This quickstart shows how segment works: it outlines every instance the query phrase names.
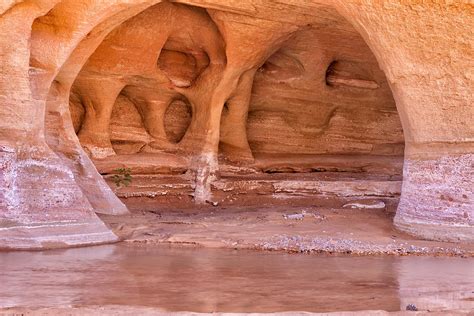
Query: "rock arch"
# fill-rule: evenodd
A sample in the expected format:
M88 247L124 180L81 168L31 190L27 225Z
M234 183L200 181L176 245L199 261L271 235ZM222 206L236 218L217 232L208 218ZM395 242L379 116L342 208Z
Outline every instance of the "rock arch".
M0 40L0 149L0 189L1 225L0 240L3 248L37 248L110 242L117 239L93 213L98 210L121 214L127 210L105 186L79 145L67 110L71 85L88 58L112 29L159 1L135 0L93 1L81 2L69 0L25 0L8 2L0 7L0 33L5 35ZM469 42L472 38L474 8L469 3L438 4L362 3L355 1L333 0L328 3L348 20L362 35L376 56L390 83L402 121L406 142L403 192L395 223L400 229L425 238L444 240L473 240L474 118L470 64ZM288 16L274 25L270 34L254 30L263 42L270 37L274 44L262 51L237 32L225 27L225 23L232 23L228 12L232 12L234 21L265 13L272 15L277 8L262 7L249 1L240 3L213 2L211 16L227 40L227 68L218 67L212 72L200 74L202 78L219 73L222 78L213 90L219 93L203 96L198 89L175 88L189 99L209 104L211 112L203 120L208 132L200 137L205 139L202 154L196 163L205 165L207 175L215 169L213 154L219 143L219 132L210 128L219 121L223 105L238 85L243 74L257 69L273 52L271 48L291 34L296 23ZM323 14L328 11L327 2L305 1L295 6L294 10ZM45 110L58 123L56 131L45 131L44 116ZM252 60L241 59L242 51L250 47ZM41 179L51 180L47 190L35 184ZM465 36L449 36L453 28Z
M469 92L472 88L469 77L462 74L466 71L463 54L471 54L465 50L465 44L472 36L472 20L473 8L472 4L462 3L439 5L416 5L410 8L396 4L386 5L373 3L363 11L353 12L362 8L358 4L336 0L335 6L341 14L347 18L363 36L377 58L388 79L394 95L403 126L406 142L403 183L401 199L395 219L395 225L400 229L415 235L430 239L457 241L461 240L472 241L474 237L473 222L474 213L472 183L474 171L473 142L474 130L473 126L474 110ZM467 36L450 36L449 31L457 22L465 19L470 22L465 24L461 33ZM413 22L408 33L403 20ZM420 10L426 10L421 17L417 15ZM453 59L450 51L459 57Z

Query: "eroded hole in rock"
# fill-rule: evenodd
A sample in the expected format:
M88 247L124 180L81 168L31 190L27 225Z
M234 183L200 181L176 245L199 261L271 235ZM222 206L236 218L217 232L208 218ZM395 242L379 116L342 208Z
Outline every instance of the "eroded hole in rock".
M358 34L343 32L352 28L341 19L341 24L322 29L313 27L299 32L284 44L280 50L269 58L255 76L248 115L247 130L248 141L255 157L268 162L264 169L272 172L289 170L305 172L309 170L324 170L377 173L382 170L400 176L404 144L403 131L391 91L383 72L379 67L371 51ZM384 167L383 159L391 161ZM345 59L337 59L333 56L345 56ZM381 164L369 163L380 159Z
M342 61L333 61L328 67L326 73L326 84L333 87L344 86L357 88L364 89L376 89L380 87L378 83L371 78L370 69L371 68L367 69L365 65L362 63L346 61L340 60Z
M164 117L164 126L167 138L170 142L175 143L179 143L185 134L191 122L192 116L192 111L191 107L187 101L180 99L176 99L171 102L167 108Z
M223 112L222 110L223 115L227 115L227 114L229 110L229 106L228 102L225 102L223 108Z
M340 208L353 200L382 199L389 210L394 211L400 193L404 143L402 128L393 97L384 74L371 51L353 27L333 10L328 9L299 29L286 30L278 23L263 22L254 17L228 13L166 2L153 6L121 25L109 35L89 59L76 80L74 93L71 97L71 107L77 132L82 133L98 122L106 124L110 112L109 129L111 147L117 155L100 160L94 159L99 172L112 173L115 168L130 167L133 177L130 187L117 189L117 193L131 209L183 209L195 207L196 197L200 193L206 206L255 208L261 205L303 207ZM95 107L91 116L79 101L85 99ZM105 178L113 186L113 179L109 175Z
M162 50L158 60L158 66L166 75L173 84L178 87L187 87L191 86L193 82L208 65L210 60L204 52L193 54L189 52L184 52L173 50L165 49Z
M286 53L282 49L274 54L260 67L258 71L269 79L269 80L282 81L282 82L290 80L299 78L303 76L305 71L303 64L296 58Z
M150 136L146 130L141 116L136 104L135 104L122 92L117 98L112 110L110 126L110 133L111 141L114 151L118 154L134 154L139 153L142 148L150 141Z
M82 123L84 119L85 111L82 101L79 95L73 91L72 91L70 95L69 106L70 113L75 132L78 133L80 130Z

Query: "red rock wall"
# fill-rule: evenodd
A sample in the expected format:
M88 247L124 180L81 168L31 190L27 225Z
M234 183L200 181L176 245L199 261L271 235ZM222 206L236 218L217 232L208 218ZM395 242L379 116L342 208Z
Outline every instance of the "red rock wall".
M297 33L259 69L256 76L249 111L248 137L253 152L322 154L360 154L403 155L404 142L402 129L389 85L375 58L361 37L345 19L341 18L328 27L313 26ZM334 61L339 69L331 74L326 72Z
M403 155L403 133L393 98L386 79L371 51L359 34L343 17L332 11L330 15L332 23L327 26L328 16L304 18L308 23L292 33L289 38L275 47L272 55L258 67L254 81L249 85L252 93L245 107L249 107L248 114L229 119L229 106L223 108L220 131L222 148L235 146L236 129L245 128L252 153L339 154ZM213 20L202 9L195 7L158 4L124 24L110 35L93 55L79 76L76 86L77 94L72 95L71 110L75 119L75 126L86 148L91 147L86 135L88 129L103 125L108 128L105 144L95 143L96 148L102 147L106 156L114 153L127 154L149 151L151 149L172 151L178 137L180 141L190 125L192 117L192 103L187 110L176 110L169 105L176 101L188 103L185 96L173 91L168 79L175 85L190 87L209 62L207 58L199 66L199 56L208 56L193 41L200 42L204 31L185 37L178 35L204 20L213 25ZM102 81L112 80L119 74L116 90L121 90L121 97L114 99L118 91L114 92L108 106L112 108L112 116L103 124L100 118L90 118L83 116L91 86L107 89ZM161 21L159 17L168 11L180 16L180 32L169 30L174 20ZM226 39L214 34L208 44L207 51L213 46L225 45ZM140 35L147 30L163 33L172 32L169 36L144 38ZM249 28L245 19L234 23L236 28ZM99 143L96 130L92 139ZM258 26L258 18L251 22ZM220 80L211 76L210 81Z

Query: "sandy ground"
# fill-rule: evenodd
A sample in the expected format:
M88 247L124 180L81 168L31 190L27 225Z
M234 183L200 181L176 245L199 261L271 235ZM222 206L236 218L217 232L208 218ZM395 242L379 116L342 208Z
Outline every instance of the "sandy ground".
M275 157L259 157L250 167L220 163L220 176L211 186L212 196L206 205L196 205L193 200L194 189L192 177L181 158L167 155L159 159L149 156L128 158L119 156L98 162L97 166L111 187L132 212L126 216L101 216L125 242L150 244L167 243L190 245L201 247L212 247L300 252L320 252L362 255L382 254L401 255L437 255L474 256L474 245L423 241L397 231L392 224L401 191L401 162L400 158L354 156L348 157L305 156ZM111 171L123 166L131 168L133 180L129 186L115 187ZM351 208L346 205L354 202L370 205Z
M390 201L386 202L387 206L383 209L348 208L341 207L349 200L336 197L312 199L313 205L291 206L277 205L247 206L243 207L205 206L181 209L164 207L156 204L153 199L145 198L124 199L132 213L125 216L111 216L101 215L101 217L126 243L149 244L169 243L205 247L317 253L323 252L362 255L386 254L393 255L425 255L474 256L474 244L460 244L420 240L396 230L393 225L394 205L390 206ZM382 201L365 199L364 203L375 204Z
M401 186L400 162L396 159L365 157L297 157L290 158L261 157L250 167L245 167L222 164L219 178L211 184L212 197L207 205L196 205L193 200L194 190L192 176L186 171L185 164L177 160L170 170L162 170L169 158L164 156L163 161L144 157L124 160L122 156L98 163L98 169L102 171L106 180L131 211L130 216L100 216L124 242L150 244L169 243L204 247L304 252L342 253L360 255L384 254L397 255L437 255L474 256L474 245L423 241L397 231L392 224L399 198ZM130 186L116 187L110 172L121 165L132 168L133 180ZM368 204L369 208L360 205L353 208L343 206L354 203Z

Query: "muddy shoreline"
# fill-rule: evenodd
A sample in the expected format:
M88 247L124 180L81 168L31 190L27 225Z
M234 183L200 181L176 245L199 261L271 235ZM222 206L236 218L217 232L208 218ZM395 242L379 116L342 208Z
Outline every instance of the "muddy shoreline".
M123 242L139 245L169 244L208 248L246 249L262 251L274 251L294 253L314 253L359 255L408 255L474 257L474 245L467 243L457 243L430 241L418 239L398 231L394 228L392 223L393 213L383 210L347 209L328 206L320 207L305 206L301 207L286 207L282 206L264 207L227 208L205 207L191 210L163 209L157 210L152 206L148 207L145 201L127 199L127 204L132 211L130 215L118 216L100 215ZM302 214L306 215L300 219L286 219L287 214Z

